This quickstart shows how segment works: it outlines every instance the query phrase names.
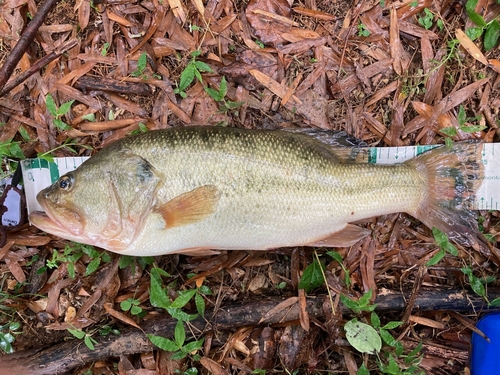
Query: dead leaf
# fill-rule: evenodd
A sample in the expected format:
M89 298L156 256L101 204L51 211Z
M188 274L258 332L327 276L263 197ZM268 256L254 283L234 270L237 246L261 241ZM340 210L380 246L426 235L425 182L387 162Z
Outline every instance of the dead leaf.
M181 0L168 0L169 5L172 10L175 17L179 20L182 25L186 22L186 13L182 4Z
M309 332L310 328L309 313L308 315L307 308L307 303L305 291L304 289L300 289L298 290L299 302L299 314L300 324L303 330L307 332Z
M399 35L399 28L397 14L395 7L392 7L391 11L390 20L390 44L391 56L393 60L393 67L395 72L399 75L401 75L403 71L402 60L402 48L401 41Z
M291 297L278 304L270 310L265 314L262 317L259 322L259 324L261 324L267 320L268 320L273 317L279 313L281 313L298 302L299 298L297 297Z
M108 9L107 10L107 15L109 19L123 26L128 27L132 27L133 25L133 23L132 23L125 18L120 16Z
M90 122L84 123L79 126L82 131L92 131L103 132L116 129L122 128L129 125L140 122L141 119L130 118L128 119L112 120L108 121L98 122Z
M112 303L104 303L103 306L106 312L117 319L120 320L124 323L132 326L138 329L142 329L141 328L134 320L123 313L114 309Z
M489 67L498 73L500 73L500 61L496 59L491 59L487 62L489 62Z
M211 373L214 375L230 375L230 372L223 367L218 363L206 357L202 357L200 360L200 364Z
M267 278L262 274L258 274L251 280L248 286L248 290L253 293L257 292L259 289L263 289L267 288L268 284Z
M7 256L4 260L9 269L10 273L14 276L18 283L23 283L26 279L26 277L24 273L22 268L17 261L10 260Z
M484 55L478 47L474 43L461 29L457 29L455 33L456 36L462 46L473 58L485 65L488 66L488 61Z
M285 32L290 32L293 23L290 22L291 18L291 10L287 0L250 0L246 9L246 17L254 32L261 41L266 44L278 45L283 44L285 40L282 38L281 34Z
M302 15L311 17L326 21L335 21L337 18L331 14L307 8L301 7L296 7L291 9L297 13Z
M84 0L83 0L80 7L78 9L78 19L79 25L82 30L86 29L89 23L90 17L90 9L91 9L90 5L90 1Z
M286 93L287 93L288 89L270 77L260 71L256 69L250 69L249 73L274 94L281 98L285 97ZM300 103L300 100L294 95L289 99L293 103Z
M444 324L435 320L423 317L412 315L409 318L410 321L414 323L427 326L432 328L439 329L441 330L445 328Z

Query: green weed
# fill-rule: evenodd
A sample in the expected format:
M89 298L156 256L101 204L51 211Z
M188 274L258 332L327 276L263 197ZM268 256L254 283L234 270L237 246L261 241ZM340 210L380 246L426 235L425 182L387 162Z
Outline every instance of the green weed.
M191 53L191 58L185 69L181 72L180 79L178 86L173 92L177 94L183 98L187 98L185 91L191 84L194 80L196 78L203 84L201 72L212 72L212 69L205 63L201 61L196 60L197 57L201 55L201 51L197 50Z
M15 142L11 139L9 140L4 142L0 142L0 156L1 158L6 157L8 157L20 159L24 159L25 157L22 150L19 146L21 142Z
M0 325L0 348L4 352L8 354L14 352L12 344L15 340L15 335L22 332L17 332L21 326L19 322L10 322L4 325Z
M367 28L363 23L359 23L357 26L358 30L358 36L363 37L367 37L371 35L370 31Z
M222 102L220 105L220 112L226 113L227 112L238 108L245 103L241 102L235 102L225 99L227 92L227 83L225 77L223 76L220 83L218 91L209 87L205 86L204 88L208 95L218 102Z
M71 278L75 278L75 263L85 254L89 256L92 260L87 266L84 276L88 276L97 270L102 262L109 263L111 259L108 253L104 251L100 252L96 250L93 246L71 242L65 246L61 254L56 250L52 253L52 257L46 261L46 266L36 271L39 273L45 272L47 268L51 269L56 268L62 263L67 263L67 268L68 274Z
M422 26L427 30L431 28L433 24L434 15L429 9L425 8L423 14L422 14L418 17L418 21L421 26Z
M67 331L80 340L83 339L86 346L91 350L95 350L95 346L97 342L92 336L93 333L85 333L83 330L74 328L68 328Z
M478 0L468 0L465 8L468 16L470 20L476 24L477 26L469 28L465 31L466 35L472 40L478 39L484 35L483 45L486 51L492 50L498 43L500 36L500 23L497 19L493 19L489 22L486 22L482 16L475 11L476 5L478 4Z
M487 128L486 126L476 125L471 125L470 122L473 121L477 121L482 117L478 116L470 118L467 117L463 105L460 105L458 114L457 118L459 125L459 130L460 130L466 133L472 133L481 131ZM456 136L459 133L455 127L448 127L440 129L440 133L450 137Z
M160 336L148 334L148 337L153 344L166 351L173 352L172 359L181 359L190 354L195 361L199 359L199 355L193 354L201 348L205 339L196 340L186 343L186 335L184 323L196 319L199 315L204 316L205 308L205 302L203 296L212 294L211 290L205 286L196 289L186 290L177 290L177 297L172 301L167 290L162 285L162 278L171 276L165 271L159 268L152 268L150 276L150 301L153 306L165 309L177 322L174 332L174 341ZM197 314L190 314L183 311L182 309L193 297L197 310Z
M51 94L47 94L46 99L46 107L49 112L53 117L53 122L57 129L63 131L67 131L71 129L71 127L61 120L61 117L65 115L70 110L72 103L73 105L74 100L64 103L59 107L57 107Z

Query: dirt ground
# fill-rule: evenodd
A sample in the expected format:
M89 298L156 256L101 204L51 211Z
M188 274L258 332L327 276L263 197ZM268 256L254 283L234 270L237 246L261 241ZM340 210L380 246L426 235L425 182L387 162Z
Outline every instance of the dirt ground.
M18 159L57 156L90 156L114 141L131 134L172 127L206 125L253 129L312 128L342 130L374 147L428 145L472 139L499 142L500 52L498 45L500 4L496 1L440 1L216 0L60 0L42 15L43 23L34 29L27 24L43 11L42 3L32 0L0 1L0 148L2 155L2 177L14 173ZM478 228L490 242L487 247L458 247L455 253L445 239L439 244L428 227L406 214L385 215L362 222L373 234L351 247L334 249L289 248L263 252L225 251L218 255L199 257L180 255L133 259L74 244L42 232L24 222L15 228L3 227L0 254L0 348L11 355L0 357L0 374L30 373L113 374L362 374L469 374L470 337L484 311L498 305L499 211L477 211ZM169 338L153 346L143 333ZM11 86L3 86L31 69L33 73ZM447 253L434 265L427 261L440 252ZM364 335L361 347L355 336ZM31 30L33 39L22 39ZM52 61L38 61L52 54Z

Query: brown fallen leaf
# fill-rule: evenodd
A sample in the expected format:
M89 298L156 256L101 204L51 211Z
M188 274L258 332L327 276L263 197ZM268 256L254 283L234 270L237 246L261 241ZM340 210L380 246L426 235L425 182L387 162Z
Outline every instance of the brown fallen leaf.
M90 1L84 1L86 0L79 2L78 11L78 22L81 29L81 30L85 30L89 23L90 17ZM76 9L76 4L75 7Z
M60 293L62 289L67 287L73 282L70 278L60 280L57 284L56 284L51 287L48 291L48 299L46 311L51 314L54 318L58 318L60 314L59 303Z
M142 48L149 40L153 36L160 24L164 22L165 17L167 8L164 6L159 6L156 12L154 12L154 17L147 32L144 36L140 43L133 48L131 50L128 55L131 56ZM175 9L171 4L172 11L173 9L174 13L176 9L180 9L184 12L179 0L169 0L169 3L173 2L180 7Z
M258 274L249 282L248 286L248 290L253 293L259 293L260 289L264 289L268 287L269 284L267 278L262 274Z
M182 4L181 0L168 0L168 3L173 12L173 13L178 20L183 24L186 22L186 13Z
M126 324L130 325L137 328L137 329L141 329L141 328L133 319L129 317L125 314L114 309L112 303L104 303L103 306L106 312L117 319L120 320Z
M9 270L14 277L17 281L18 283L22 283L26 280L26 276L24 273L22 268L17 261L13 261L7 257L4 260L9 269Z
M213 360L206 357L202 357L200 360L200 364L211 373L214 375L230 375L230 372L227 370L221 365Z
M309 315L307 311L307 303L305 291L304 289L300 289L298 290L299 302L299 308L300 306L299 312L300 324L303 330L307 332L309 332L310 328L310 324Z
M474 43L461 29L457 29L455 33L456 36L463 48L475 59L483 64L487 66L489 65L488 61L484 55L478 47Z
M283 99L287 93L288 89L270 77L260 71L256 69L252 69L248 71L253 77L274 94ZM291 95L290 102L295 103L302 103L295 95Z
M9 252L11 247L14 245L15 241L11 240L12 241L8 241L0 250L0 260L4 259L4 258Z
M449 111L467 99L480 87L486 83L491 79L489 78L484 78L472 83L461 89L443 98L435 107L432 115L425 124L422 130L419 134L416 139L417 142L426 134L428 130L432 130L436 127L436 122L440 115L444 113Z
M297 303L299 299L298 297L291 297L280 303L274 307L265 314L264 314L259 322L259 324L261 324L267 320L271 318L277 314L282 312Z
M489 62L488 66L492 69L498 73L500 73L500 61L496 59L491 59L487 62Z
M129 125L140 122L142 119L131 118L127 119L123 119L107 121L99 122L90 122L84 123L79 126L82 131L94 131L103 132L116 129L122 128Z
M422 325L437 329L441 329L441 330L445 328L444 324L435 320L423 317L412 315L409 318L410 322L411 322Z
M320 11L302 7L296 7L291 9L296 13L303 15L326 21L334 21L338 18L331 14Z
M312 49L315 47L323 45L327 43L327 38L322 37L314 39L306 39L289 44L283 47L276 48L284 55L289 54L298 54L303 53Z
M290 32L292 25L289 21L291 20L291 11L290 6L286 0L250 0L247 6L245 14L248 21L258 38L265 44L279 45L285 42L281 34L285 32Z
M393 67L395 72L399 75L401 75L403 71L402 60L403 49L399 35L399 28L397 14L396 10L394 7L391 9L390 22L390 44L391 56L393 59Z
M131 27L134 25L130 21L125 18L120 16L108 9L106 11L109 19L119 24L120 25L127 27Z
M13 233L9 233L7 236L7 241L13 241L16 245L31 246L43 246L51 241L51 237L45 236L36 235L26 230Z

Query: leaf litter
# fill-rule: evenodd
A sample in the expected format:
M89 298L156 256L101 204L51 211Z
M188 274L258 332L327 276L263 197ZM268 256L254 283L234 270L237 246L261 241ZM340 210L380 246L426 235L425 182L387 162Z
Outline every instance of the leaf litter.
M56 4L49 13L37 2L10 1L0 4L0 141L7 151L16 141L25 158L49 153L54 156L92 155L106 145L131 133L187 125L208 125L266 129L302 127L343 130L374 146L397 146L444 143L445 139L498 141L500 96L499 48L489 48L497 33L495 24L474 40L468 30L485 20L491 23L500 13L493 3L468 1L475 9L443 1L364 1L354 2L259 0L245 2L187 0L78 2ZM151 334L151 324L167 313L149 303L153 292L150 276L153 265L164 269L165 294L173 301L194 288L208 288L212 294L198 294L182 308L191 315L206 304L204 325L186 323L182 330L174 319L176 337L206 338L202 348L185 357L131 340L135 351L102 355L74 365L70 373L143 374L202 373L227 374L337 371L387 373L393 365L409 370L412 364L400 359L387 336L392 334L408 353L423 344L419 366L429 372L459 373L466 368L473 323L479 318L480 302L498 296L497 266L489 255L459 246L457 257L437 246L430 230L406 215L395 214L364 220L374 235L348 248L337 249L334 258L308 248L280 249L263 253L227 252L194 258L176 255L151 260L115 258L95 263L95 254L76 248L64 256L67 243L25 225L6 232L0 253L0 341L9 322L19 322L23 328L12 343L16 351L49 347L71 336L67 328L89 342L108 326L128 335L133 326ZM491 239L494 253L500 233L498 211L479 212L480 227ZM29 30L35 38L18 53L14 49L29 18L44 12L40 26ZM377 302L383 322L401 320L402 324L383 331L367 317L371 302ZM465 304L434 311L443 299L472 301L470 288L481 295L472 307ZM2 174L13 173L12 156L2 150ZM386 350L389 359L377 367L375 358L359 354ZM133 301L139 316L119 308L122 301ZM404 293L409 304L399 306L388 297ZM424 265L439 252L445 254L434 266ZM315 281L309 291L298 289L299 283ZM224 328L216 323L219 316L230 321ZM424 295L429 308L416 308ZM270 301L266 311L258 312L263 300ZM50 95L55 105L51 114L47 99ZM100 343L93 350L98 356L103 350ZM240 304L248 312L237 314Z

